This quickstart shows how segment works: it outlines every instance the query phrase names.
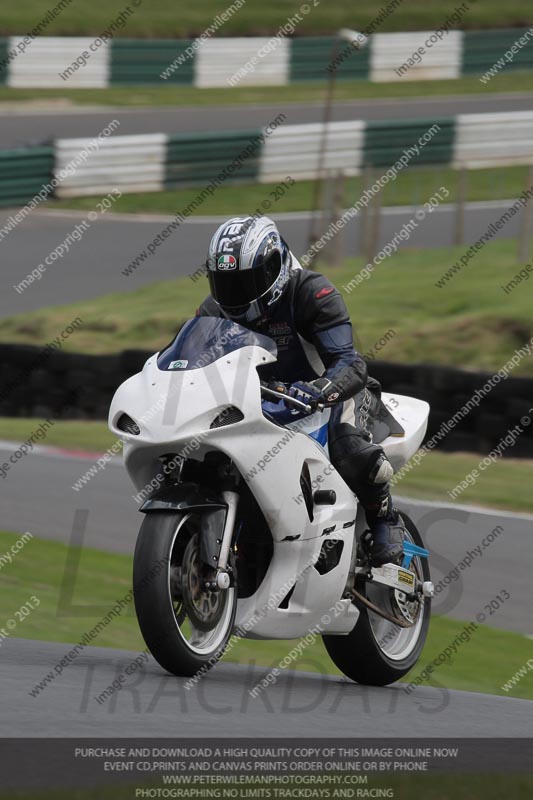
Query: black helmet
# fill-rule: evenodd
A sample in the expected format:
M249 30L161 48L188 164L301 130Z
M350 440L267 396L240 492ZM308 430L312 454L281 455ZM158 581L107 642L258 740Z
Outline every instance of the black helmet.
M243 323L255 321L266 313L281 297L289 279L290 252L275 223L267 216L246 216L232 218L223 223L214 234L209 247L207 265L211 295L227 317Z

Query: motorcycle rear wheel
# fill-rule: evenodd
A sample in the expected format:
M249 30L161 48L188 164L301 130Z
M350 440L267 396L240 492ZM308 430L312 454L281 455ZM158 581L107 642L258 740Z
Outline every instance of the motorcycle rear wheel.
M415 624L408 628L403 628L381 617L360 602L354 601L361 613L354 629L346 636L323 635L324 646L337 667L348 677L357 682L366 685L383 686L399 680L413 668L420 656L428 633L431 609L431 598L424 597L421 602ZM398 617L398 608L394 605L402 595L397 593L392 597L394 591L380 585L367 582L358 590L376 605ZM403 511L401 515L408 534L408 540L424 548L422 538L412 520ZM430 581L428 558L413 558L412 565L420 581Z

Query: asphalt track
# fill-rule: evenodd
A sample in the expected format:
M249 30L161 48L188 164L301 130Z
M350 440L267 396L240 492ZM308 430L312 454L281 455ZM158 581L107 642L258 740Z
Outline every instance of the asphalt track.
M114 135L213 131L254 129L264 127L280 113L286 114L285 124L298 124L321 121L323 112L323 103L278 103L229 105L200 107L136 108L104 106L96 107L73 107L65 110L64 106L46 100L46 107L35 103L30 110L19 105L0 108L0 147L16 147L46 143L55 138L93 137L99 134L114 118L121 122ZM533 109L533 93L518 93L516 94L465 95L396 99L340 101L335 103L332 112L332 120L347 120L356 119L375 120L448 117L463 113L481 113L529 110Z
M0 318L48 307L87 300L115 292L123 294L154 282L193 274L205 260L206 249L213 232L224 217L198 217L187 220L146 258L130 276L122 272L174 218L167 216L105 215L92 222L80 241L72 243L67 254L49 265L40 277L20 293L14 288L57 248L90 212L40 211L32 213L0 241L2 273L0 300ZM455 208L450 205L442 205L417 222L418 226L399 247L431 248L447 246L454 242ZM469 203L465 218L466 241L465 249L479 238L512 204L512 200ZM306 253L311 219L310 212L279 214L272 214L296 255ZM415 218L416 206L384 208L380 225L379 248L388 244L404 225ZM358 214L338 235L344 257L359 255L361 244L361 218ZM516 237L520 229L522 214L517 214L494 236ZM13 211L3 210L0 214L0 230ZM468 264L468 270L476 269L476 260ZM377 268L387 269L387 259ZM247 212L236 208L235 213Z
M442 505L406 499L398 504L416 521L431 552L432 579L435 584L444 583L433 602L433 612L466 621L474 619L479 612L487 613L487 625L528 635L533 634L531 565L533 561L533 516ZM138 530L143 518L133 497L135 491L118 459L96 473L78 492L71 487L95 464L95 459L30 453L14 465L1 482L1 498L2 530L28 532L36 536L76 545L132 555ZM451 574L468 553L472 553L498 525L502 529L479 555L474 555L468 568ZM512 596L493 615L484 606L504 589ZM5 442L0 450L0 461L8 461L9 451ZM77 578L75 572L69 576L74 588Z
M0 735L12 737L103 737L118 736L145 737L185 735L190 738L255 736L342 737L490 737L526 737L530 735L533 702L529 701L420 686L408 695L401 684L383 688L364 687L338 677L302 672L285 671L274 685L253 698L248 693L270 670L252 665L223 664L218 666L189 690L185 689L186 680L167 675L152 658L124 683L122 690L100 705L95 699L139 654L126 651L92 647L86 650L35 698L28 694L71 648L66 644L10 639L3 644L0 677L3 693Z

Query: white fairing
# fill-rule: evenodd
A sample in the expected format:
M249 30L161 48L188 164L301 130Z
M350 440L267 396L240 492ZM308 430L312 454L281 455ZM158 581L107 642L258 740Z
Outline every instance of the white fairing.
M404 436L390 436L380 443L396 473L417 452L424 438L427 428L430 407L428 403L422 400L407 396L382 392L382 400L405 431ZM309 416L300 422L292 423L289 427L311 435L315 434L327 425L331 411L327 409L323 412L318 412ZM328 450L326 443L323 448L327 454Z
M166 453L180 453L201 461L207 451L221 451L232 459L254 495L270 528L274 543L273 557L263 582L252 597L238 600L236 627L250 626L249 636L256 638L290 638L302 636L317 624L328 633L348 633L355 625L359 612L350 601L341 599L350 568L357 507L355 496L330 464L325 450L304 432L293 433L267 419L262 412L258 366L276 360L271 353L259 346L254 345L235 350L202 368L165 371L158 368L156 354L147 360L142 371L121 385L113 398L109 418L110 429L125 440L124 451L126 469L139 493L162 470L157 458ZM387 442L387 449L394 452L395 465L416 451L426 426L415 414L424 412L427 421L427 405L407 398L398 398L401 407L394 412L409 431L400 448L395 441ZM300 475L305 461L315 488L335 490L336 504L315 506L312 521L301 497ZM336 567L322 576L314 566L326 539L344 541L341 557ZM229 405L237 407L244 416L242 421L210 430L211 422ZM140 426L140 436L126 434L115 426L122 413L127 413ZM296 585L286 608L278 607L297 579ZM325 423L310 418L308 423L316 429Z
M381 444L396 473L414 455L422 443L427 429L430 406L427 402L412 397L382 392L382 400L405 431L404 437L388 436Z

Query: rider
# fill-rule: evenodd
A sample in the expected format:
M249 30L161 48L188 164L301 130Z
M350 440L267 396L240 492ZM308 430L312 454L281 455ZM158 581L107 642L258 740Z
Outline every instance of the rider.
M323 275L302 268L271 219L265 216L233 217L222 224L213 235L208 251L207 270L211 294L196 311L197 315L228 318L256 332L264 333L276 341L278 352L277 362L263 369L262 377L278 382L291 383L289 394L311 405L323 404L331 408L328 437L330 461L363 505L372 537L371 557L374 566L399 560L402 554L403 524L392 502L389 483L393 469L382 448L372 440L379 420L391 419L380 400L380 384L368 376L365 360L354 350L351 323L344 301L335 287Z

